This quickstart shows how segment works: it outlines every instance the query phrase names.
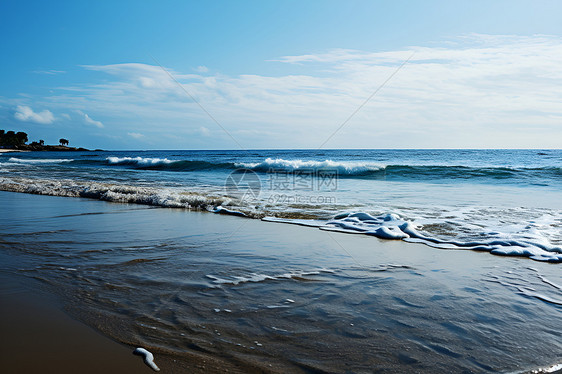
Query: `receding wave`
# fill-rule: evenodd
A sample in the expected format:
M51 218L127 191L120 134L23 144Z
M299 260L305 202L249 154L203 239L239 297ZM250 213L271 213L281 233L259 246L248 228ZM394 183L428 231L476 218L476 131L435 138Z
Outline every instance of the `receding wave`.
M329 269L317 269L319 270L305 271L296 271L279 274L270 275L255 273L249 273L241 275L233 275L220 277L215 275L207 274L206 277L212 280L213 283L218 284L237 285L243 283L252 282L254 283L267 281L290 280L307 280L309 276L319 275L322 273L334 273L334 271Z
M308 216L318 218L305 220L278 218L263 218L268 221L298 224L317 227L323 230L336 231L374 236L383 239L394 239L421 243L438 248L451 249L466 249L484 251L497 255L529 257L533 260L551 262L562 262L562 241L559 230L562 217L559 213L549 212L542 221L533 218L529 221L508 223L509 228L502 228L504 217L491 215L481 223L475 215L460 216L455 221L452 217L427 223L420 219L413 220L395 214L371 215L365 212L348 212L335 215L331 220L320 220L322 210L310 207L306 212ZM141 204L164 207L211 211L216 213L257 218L275 214L280 206L247 205L240 201L224 196L217 196L210 190L201 189L196 191L188 192L173 188L145 187L87 181L58 179L37 179L18 177L0 177L0 190L35 194L70 197L81 197L113 202Z
M221 205L229 205L229 198L191 192L182 192L164 188L144 187L84 181L39 179L19 178L0 178L0 190L44 195L68 197L81 197L113 202L139 204L173 208L209 210Z
M402 240L426 244L436 248L451 249L466 249L484 251L497 255L528 257L536 261L555 262L562 262L562 247L550 244L546 238L536 231L524 230L518 233L508 233L491 232L484 236L476 235L477 239L455 240L442 239L428 231L424 232L414 222L406 220L395 214L385 214L374 216L364 212L338 214L332 219L321 225L314 225L322 230L374 236L381 239ZM282 219L265 217L265 221L302 224L301 220Z

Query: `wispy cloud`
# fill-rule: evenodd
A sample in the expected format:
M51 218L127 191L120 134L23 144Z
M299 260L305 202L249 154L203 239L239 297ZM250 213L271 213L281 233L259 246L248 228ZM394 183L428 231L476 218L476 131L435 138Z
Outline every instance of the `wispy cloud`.
M145 136L145 135L140 133L134 132L129 132L126 134L133 138L138 140L144 138Z
M329 142L328 147L536 147L562 145L562 39L548 36L519 37L471 34L446 43L438 47L414 46L402 49L376 52L338 49L321 53L281 57L271 63L298 64L301 74L278 76L257 75L187 74L169 70L183 87L246 147L316 147L334 130L414 51L414 58ZM190 138L194 131L202 127L215 130L215 125L160 67L146 64L128 63L108 65L87 65L87 69L108 74L113 78L96 84L64 88L64 94L50 97L46 104L64 107L83 107L85 103L96 108L107 118L130 125L139 118L146 124L139 129L146 134L156 133L153 123L160 123L157 132ZM234 146L218 128L216 140ZM198 131L201 136L207 132Z
M75 111L82 116L84 123L89 124L87 125L92 125L99 128L104 128L104 126L102 122L101 121L93 120L89 115L85 113L80 110Z
M33 122L41 124L50 124L54 122L54 115L48 110L44 110L40 112L35 112L28 106L18 105L14 114L15 118L21 121L28 122Z
M58 70L50 69L52 70L36 70L32 72L36 74L53 75L62 74L66 73L66 71Z

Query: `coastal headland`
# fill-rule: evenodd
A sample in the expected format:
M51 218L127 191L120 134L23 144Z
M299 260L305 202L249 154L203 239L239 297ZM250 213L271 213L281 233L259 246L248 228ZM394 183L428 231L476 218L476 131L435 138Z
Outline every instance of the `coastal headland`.
M86 148L80 147L73 147L58 145L47 145L26 144L12 148L0 148L0 153L18 152L41 151L57 151L55 152L68 151L101 151L101 149L91 150Z
M20 132L0 130L0 153L30 151L54 151L58 152L65 151L89 151L91 150L81 147L72 147L68 146L69 140L63 138L59 139L59 145L46 145L44 140L33 141L28 144L28 134L24 132ZM101 151L100 149L96 149L96 151Z

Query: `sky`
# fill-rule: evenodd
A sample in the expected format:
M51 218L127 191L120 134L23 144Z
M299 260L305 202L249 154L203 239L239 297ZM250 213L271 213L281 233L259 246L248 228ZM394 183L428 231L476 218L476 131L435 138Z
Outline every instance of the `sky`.
M30 141L42 139L48 144L56 144L59 138L69 139L72 146L118 150L125 149L407 148L562 148L562 1L328 1L50 1L0 0L0 129L28 132Z

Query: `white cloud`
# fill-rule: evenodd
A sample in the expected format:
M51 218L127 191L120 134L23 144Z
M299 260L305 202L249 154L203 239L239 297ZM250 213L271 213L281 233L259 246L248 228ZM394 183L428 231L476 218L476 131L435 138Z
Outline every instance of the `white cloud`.
M199 134L203 136L209 136L211 133L209 129L205 127L201 126L198 130Z
M86 124L95 126L99 128L104 128L104 126L102 122L94 120L87 114L79 110L75 111L82 116L84 121Z
M103 128L104 126L102 122L94 120L91 118L90 118L88 114L85 114L84 117L85 122L89 124L93 125L99 128Z
M33 122L41 124L50 124L54 122L54 116L49 110L45 110L40 112L35 112L28 106L18 105L15 112L14 117L20 121L29 122Z
M85 67L89 69L113 75L111 80L85 87L68 87L64 95L49 97L48 105L79 107L86 103L97 108L107 117L138 123L140 132L151 132L154 122L163 124L158 130L191 140L197 132L201 138L211 128L217 142L209 146L237 147L192 99L193 98L245 147L317 147L387 79L413 51L414 56L344 127L326 146L332 147L560 147L562 140L562 39L548 36L520 37L516 36L468 35L438 47L415 46L402 49L375 52L338 49L316 54L280 57L277 63L298 64L299 75L272 76L262 75L222 75L184 74L167 69L180 82L181 86L158 66L132 63Z
M164 69L159 66L150 65L138 63L122 63L124 64L101 65L84 65L83 67L89 70L104 72L116 76L121 79L125 79L130 82L142 88L160 89L168 89L177 87L177 83L172 79ZM173 70L167 69L174 76L179 76Z
M138 140L139 139L141 139L145 137L145 135L140 133L134 132L128 132L127 134L131 137Z
M200 73L206 73L210 70L205 66L199 66L194 70Z

